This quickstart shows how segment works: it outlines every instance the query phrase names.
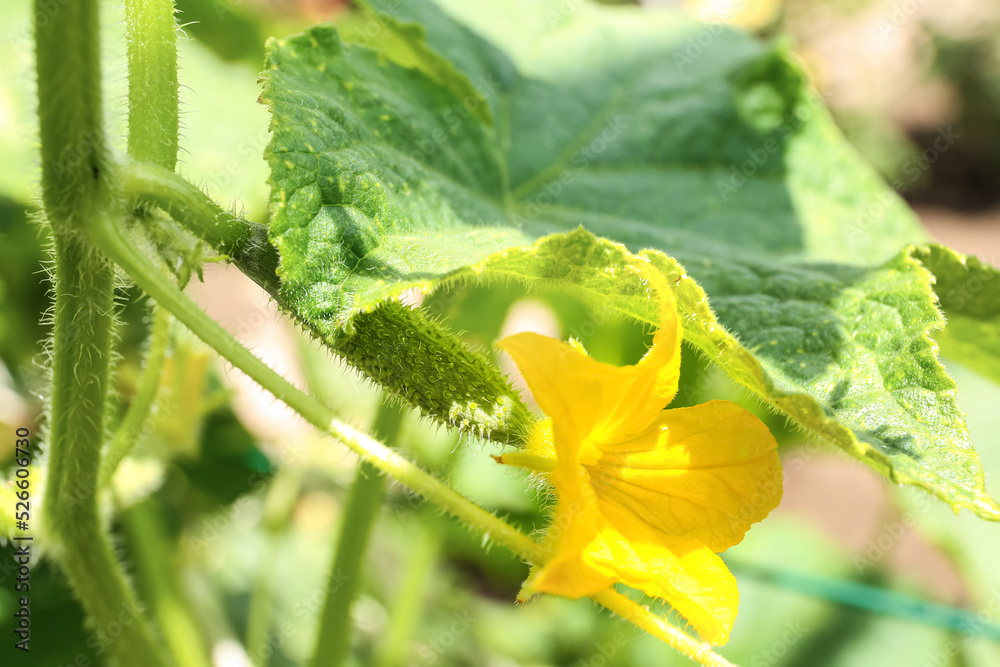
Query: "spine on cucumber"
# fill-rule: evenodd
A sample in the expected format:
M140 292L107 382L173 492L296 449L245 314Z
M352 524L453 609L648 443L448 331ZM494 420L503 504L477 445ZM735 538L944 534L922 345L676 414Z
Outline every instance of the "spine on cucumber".
M495 364L483 355L470 349L440 325L427 319L419 310L410 308L396 301L389 301L371 312L356 314L352 320L353 331L328 342L331 349L367 376L425 414L460 429L501 442L518 445L524 443L535 419Z

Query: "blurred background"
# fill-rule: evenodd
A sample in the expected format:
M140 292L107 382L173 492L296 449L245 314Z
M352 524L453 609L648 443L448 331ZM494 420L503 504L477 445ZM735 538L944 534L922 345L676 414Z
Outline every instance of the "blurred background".
M343 447L326 440L218 360L194 338L175 327L164 380L140 448L115 479L115 538L151 614L160 620L168 603L192 614L198 631L189 636L191 666L300 665L309 657L346 491L357 462ZM720 652L742 665L896 665L989 667L1000 664L1000 527L951 510L921 494L899 489L837 452L802 439L689 353L677 405L728 397L756 410L782 439L786 487L781 507L726 555L740 583L741 609L731 642ZM993 0L718 0L650 1L791 43L849 140L911 204L934 239L1000 266L1000 5ZM394 485L375 529L356 606L352 665L398 666L578 666L691 664L587 602L545 598L519 607L512 603L527 569L502 548L493 548ZM219 201L258 221L266 220L268 115L256 101L265 41L338 16L347 3L334 0L177 0L181 24L182 173ZM43 231L33 222L36 170L29 3L19 0L0 4L0 345L0 420L5 432L38 422L45 384L42 316L47 306ZM371 425L379 393L301 334L250 281L234 270L212 265L188 291L219 321L284 375L309 388L361 429ZM431 304L476 346L524 328L579 338L596 357L615 363L633 362L644 350L644 331L624 322L593 328L587 309L566 299L496 290L458 293ZM459 491L529 529L544 527L543 497L519 475L492 462L493 446L457 437L409 415L399 441L408 456L446 477ZM103 640L85 625L80 608L49 562L33 569L33 666L102 665ZM950 364L994 496L1000 494L1000 388L967 368ZM102 9L111 135L124 136L125 75L122 9L109 1ZM125 299L117 389L125 406L136 391L148 322L148 302ZM0 636L10 637L11 568L0 565ZM0 440L0 467L12 467L13 437ZM913 604L914 599L965 609L964 617ZM947 151L930 150L942 130L958 137ZM1 563L10 563L10 545L0 548Z

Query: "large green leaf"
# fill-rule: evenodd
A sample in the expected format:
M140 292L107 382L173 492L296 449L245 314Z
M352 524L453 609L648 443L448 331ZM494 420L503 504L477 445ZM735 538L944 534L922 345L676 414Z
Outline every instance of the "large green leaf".
M649 260L674 278L688 341L780 412L897 481L922 487L951 504L1000 520L1000 508L984 492L982 472L929 332L944 325L923 259L936 251L899 248L923 237L907 208L844 143L787 53L723 28L702 26L672 14L576 3L568 15L557 13L562 3L507 2L447 4L473 26L472 30L428 2L382 2L351 28L351 35L391 34L382 53L346 44L326 26L270 45L263 98L272 110L272 240L281 253L282 302L308 327L368 374L438 417L516 442L524 424L505 430L504 422L520 405L490 374L488 361L394 300L409 288L431 291L446 282L496 279L562 285L596 305L649 323L656 320L635 263Z
M897 254L904 243L925 241L925 234L908 208L839 135L822 103L782 45L768 47L741 33L698 23L677 14L554 0L509 0L487 3L442 0L438 2L493 41L488 43L429 2L366 0L386 26L415 41L421 37L461 68L495 109L496 141L510 178L507 203L515 220L536 233L585 225L588 229L638 248L651 245L702 249L707 238L764 254L854 263L878 264Z
M936 281L935 289L948 321L947 327L936 336L946 356L962 362L1000 384L1000 270L973 257L964 257L945 247L931 246L918 251L917 258L934 273Z

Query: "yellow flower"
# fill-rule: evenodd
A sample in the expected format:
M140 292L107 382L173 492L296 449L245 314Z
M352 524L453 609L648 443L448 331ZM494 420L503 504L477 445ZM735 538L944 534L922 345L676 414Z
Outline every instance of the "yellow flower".
M661 322L649 352L634 366L618 367L592 360L580 346L529 332L507 337L498 344L516 361L537 403L550 419L540 422L525 449L500 456L499 461L545 474L557 494L554 515L543 542L551 557L544 565L533 567L519 599L543 592L573 598L592 595L621 582L672 604L708 643L726 643L737 612L738 596L735 580L717 553L739 543L752 524L764 518L781 498L781 469L774 438L757 417L731 402L715 401L689 408L663 410L678 390L681 328L671 289L660 272L647 265L641 272L659 298Z

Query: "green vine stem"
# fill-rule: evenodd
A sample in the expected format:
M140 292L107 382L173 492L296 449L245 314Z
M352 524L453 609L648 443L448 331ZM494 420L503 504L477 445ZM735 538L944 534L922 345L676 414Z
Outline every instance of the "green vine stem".
M269 642L274 638L271 634L274 599L273 591L276 569L270 565L277 561L282 544L282 539L286 533L302 489L304 469L296 465L281 468L270 482L264 502L262 524L266 537L265 546L259 551L258 566L256 570L249 606L245 645L251 664L258 666L266 665L271 654Z
M546 553L526 535L470 501L390 448L339 420L332 411L288 382L232 337L164 276L159 271L127 236L127 231L115 220L99 219L89 228L97 245L111 257L147 292L196 335L223 357L315 427L341 441L364 460L412 489L463 521L476 531L500 542L533 562L544 560Z
M342 523L337 540L335 555L327 578L324 605L321 613L316 643L309 667L340 667L348 657L352 624L350 610L361 584L361 567L373 527L385 495L385 481L377 469L369 463L364 462L358 467L344 511ZM391 447L395 445L405 412L384 395L374 422L373 434Z
M176 165L179 129L176 31L173 0L126 0L126 18L129 95L129 121L128 152L135 160L152 163L172 171Z
M97 499L99 460L106 425L105 404L110 382L113 323L113 266L83 233L83 225L112 224L121 207L113 194L113 165L103 132L97 0L79 0L64 4L54 14L46 3L35 2L37 88L42 170L42 192L45 215L52 229L55 248L55 301L51 360L52 386L49 406L47 483L43 511L53 553L94 626L102 631L116 623L123 630L108 648L120 664L156 667L164 664L101 523Z
M109 386L112 330L113 274L108 260L83 240L56 233L56 297L52 365L52 391L49 415L48 487L45 494L44 513L53 544L53 552L95 628L122 627L122 634L108 647L121 665L164 665L131 588L115 556L99 515L97 490L100 453L105 430L105 399Z
M300 314L299 319L340 356L379 385L390 389L396 396L442 422L508 444L522 445L531 429L535 419L502 374L486 358L463 345L443 327L419 311L391 301L370 312L356 314L351 322L353 334L331 333L331 329ZM184 227L232 259L242 272L259 284L286 309L296 313L295 298L283 293L277 273L279 255L269 240L266 226L245 221L222 210L196 187L174 173L146 164L125 166L122 178L129 201L135 206L156 205ZM460 377L469 400L456 403L450 385L441 378ZM395 354L385 355L385 349L393 349Z
M407 664L409 642L418 624L423 605L423 598L429 581L433 576L435 562L438 556L440 539L436 526L421 518L415 517L412 525L415 533L409 545L403 575L388 617L388 626L377 652L376 667L400 667Z
M696 641L657 615L611 588L591 596L595 601L647 633L663 641L679 652L706 667L735 667L732 663L715 653L709 644Z
M152 164L135 163L121 168L120 180L124 194L132 208L151 205L161 209L221 253L229 257L238 268L275 298L279 298L280 283L277 276L278 254L269 241L266 226L244 220L225 211L195 186L174 172Z
M175 550L167 535L156 505L147 500L138 503L124 510L121 515L136 566L136 579L151 612L157 620L166 645L173 657L174 664L183 667L211 667L211 660L201 632L191 613L189 602L185 596L174 565Z
M128 138L128 152L133 159L152 163L171 171L175 168L179 141L177 52L173 0L126 0L126 27L129 93ZM154 305L153 328L138 390L101 464L100 483L107 485L121 461L130 453L137 443L156 396L169 342L170 313Z
M315 427L339 440L377 470L394 478L467 525L473 531L504 546L529 563L544 563L549 555L547 550L516 528L467 499L384 444L338 420L332 411L291 384L233 338L163 275L158 270L129 239L126 231L115 219L95 219L89 230L97 245L112 258L148 293L215 351ZM617 592L609 590L592 597L600 603L634 624L661 639L680 652L708 665L722 666L730 664L712 651L708 645L695 640Z
M152 332L139 387L126 414L118 428L110 445L101 462L99 478L102 486L109 484L119 464L133 450L141 435L146 419L150 412L155 401L160 385L160 377L169 344L171 317L169 311L155 306Z

